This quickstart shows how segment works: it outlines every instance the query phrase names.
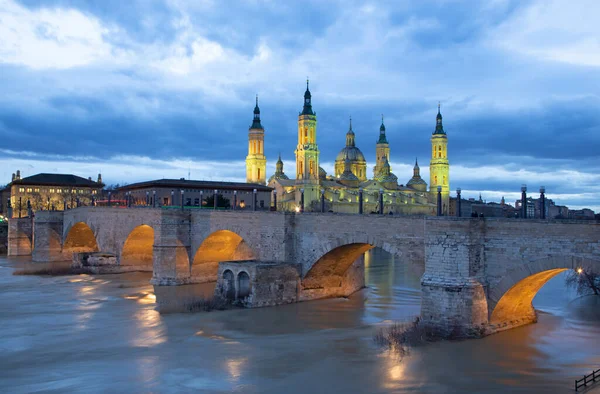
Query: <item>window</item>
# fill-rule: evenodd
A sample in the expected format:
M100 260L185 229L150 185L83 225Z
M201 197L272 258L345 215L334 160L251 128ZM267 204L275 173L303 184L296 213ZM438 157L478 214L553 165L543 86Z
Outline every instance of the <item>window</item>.
M257 178L260 179L261 177L261 171L259 167L258 171L258 175Z
M200 205L200 201L199 198L195 198L194 201L194 206L198 206Z
M30 193L32 192L32 188L27 188L27 192Z
M25 190L24 188L19 188L19 192L23 193Z
M163 205L169 205L169 199L170 198L167 197L163 198Z
M260 200L260 208L264 208L264 200Z
M97 194L97 190L92 190L92 194L95 195Z
M50 194L51 193L55 193L55 189L49 189Z
M34 190L37 194L38 192L39 194L40 190L39 188L35 188Z
M58 193L62 193L62 189L56 189L57 194Z
M438 183L438 179L437 174L434 178L434 183L437 184Z

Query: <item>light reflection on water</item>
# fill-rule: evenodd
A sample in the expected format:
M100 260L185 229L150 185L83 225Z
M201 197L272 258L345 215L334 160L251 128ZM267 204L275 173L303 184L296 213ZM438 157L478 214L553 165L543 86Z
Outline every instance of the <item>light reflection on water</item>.
M419 314L421 267L403 262L377 249L365 255L366 279L369 287L346 299L334 299L268 308L205 313L160 315L154 308L155 298L148 273L135 273L97 277L87 275L64 277L10 276L11 269L0 270L0 315L3 319L0 334L0 392L29 392L37 390L142 392L183 392L298 393L313 392L374 393L397 392L431 393L494 392L558 392L570 390L574 379L600 365L597 339L600 335L600 297L575 298L572 292L564 289L561 275L541 289L533 304L540 310L539 323L474 341L442 342L413 349L410 355L400 360L396 354L380 350L373 344L372 337L377 328L393 321L407 321ZM10 262L0 258L0 265L11 266Z

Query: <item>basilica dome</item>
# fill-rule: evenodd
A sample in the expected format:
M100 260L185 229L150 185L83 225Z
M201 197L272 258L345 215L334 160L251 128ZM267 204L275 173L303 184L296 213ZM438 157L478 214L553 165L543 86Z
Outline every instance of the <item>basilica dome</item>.
M363 154L358 147L354 146L345 146L339 153L336 158L336 161L344 162L347 155L351 162L367 162Z
M367 179L366 174L366 160L363 154L355 144L355 133L353 132L351 120L348 132L346 134L346 145L339 153L336 158L334 165L335 177L340 178L345 169L345 163L347 159L349 162L351 171L360 181L364 181Z

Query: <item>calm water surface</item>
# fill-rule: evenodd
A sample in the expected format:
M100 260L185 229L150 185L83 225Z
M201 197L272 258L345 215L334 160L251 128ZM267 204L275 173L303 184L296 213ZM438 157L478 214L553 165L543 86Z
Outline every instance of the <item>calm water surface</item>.
M600 297L577 298L563 287L563 277L556 277L540 291L534 303L541 312L538 323L478 340L436 343L414 350L403 359L377 348L372 341L374 331L392 321L409 320L420 312L419 280L423 269L398 260L379 249L366 255L366 277L369 287L347 299L334 299L269 308L205 313L160 315L155 310L153 288L148 283L149 275L140 273L100 276L12 276L17 261L0 258L0 393L54 392L80 392L327 393L520 393L572 393L573 379L600 367Z

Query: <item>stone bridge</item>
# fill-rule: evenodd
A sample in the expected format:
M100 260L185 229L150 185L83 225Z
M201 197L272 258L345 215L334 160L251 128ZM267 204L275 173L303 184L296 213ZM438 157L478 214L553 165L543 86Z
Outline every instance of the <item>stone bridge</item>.
M298 265L299 276L294 290L298 301L349 295L364 286L364 269L361 255L376 246L400 257L397 261L426 265L422 281L422 321L448 335L457 333L477 336L533 322L536 318L531 302L539 289L554 276L566 270L579 268L600 271L600 225L594 222L373 215L222 211L200 210L183 211L142 208L125 209L102 207L84 207L62 212L37 211L35 219L11 219L9 230L9 255L31 254L34 262L68 261L78 252L102 252L115 256L116 264L109 272L152 271L152 284L159 286L191 284L218 280L219 262L255 260Z

